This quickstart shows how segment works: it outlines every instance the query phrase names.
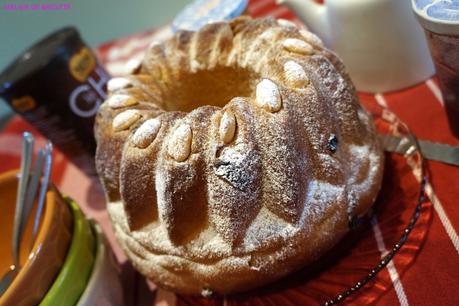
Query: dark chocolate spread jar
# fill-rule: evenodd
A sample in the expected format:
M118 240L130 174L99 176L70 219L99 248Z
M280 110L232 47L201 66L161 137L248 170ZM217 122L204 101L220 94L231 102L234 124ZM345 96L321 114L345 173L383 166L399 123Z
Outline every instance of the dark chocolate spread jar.
M55 144L70 160L87 173L94 173L94 157L96 145L93 133L94 120L97 110L106 97L106 84L109 78L107 73L98 62L95 55L91 50L82 40L77 30L72 27L66 27L53 33L36 43L17 57L0 75L0 95L9 105Z

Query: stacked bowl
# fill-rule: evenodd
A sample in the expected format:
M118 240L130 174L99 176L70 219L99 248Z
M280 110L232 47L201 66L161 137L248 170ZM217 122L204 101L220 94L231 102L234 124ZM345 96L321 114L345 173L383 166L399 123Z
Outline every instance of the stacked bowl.
M0 305L5 306L13 305L18 306L39 305L43 306L62 305L123 305L122 290L116 262L109 246L99 226L86 218L76 203L68 197L63 197L51 183L47 193L42 217L37 237L31 247L32 220L26 225L21 244L20 262L21 266L13 280L0 297ZM18 185L17 170L0 174L0 208L2 212L0 216L0 246L0 273L5 274L13 263L11 248L11 240L13 227L17 185Z

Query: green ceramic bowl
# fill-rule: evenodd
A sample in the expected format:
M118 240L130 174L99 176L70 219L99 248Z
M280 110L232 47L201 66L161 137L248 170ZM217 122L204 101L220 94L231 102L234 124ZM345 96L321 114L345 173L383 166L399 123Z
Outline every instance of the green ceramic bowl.
M95 258L95 238L88 220L87 220L78 206L71 198L65 198L71 208L74 219L74 224L73 235L70 247L61 270L49 291L46 294L39 306L48 306L75 305L85 289L92 270Z

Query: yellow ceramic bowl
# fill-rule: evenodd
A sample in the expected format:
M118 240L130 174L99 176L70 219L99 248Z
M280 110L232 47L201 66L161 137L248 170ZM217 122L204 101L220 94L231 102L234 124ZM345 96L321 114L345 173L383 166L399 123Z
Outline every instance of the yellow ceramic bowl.
M22 267L18 274L9 287L0 298L0 306L31 306L39 303L50 287L62 266L72 237L73 221L71 211L57 190L52 185L47 192L40 228L30 255L27 251L29 247L31 233L32 217L27 227L21 246L21 261ZM0 273L4 273L13 262L11 254L11 241L18 181L17 176L18 170L0 174L0 231L3 235L0 235Z

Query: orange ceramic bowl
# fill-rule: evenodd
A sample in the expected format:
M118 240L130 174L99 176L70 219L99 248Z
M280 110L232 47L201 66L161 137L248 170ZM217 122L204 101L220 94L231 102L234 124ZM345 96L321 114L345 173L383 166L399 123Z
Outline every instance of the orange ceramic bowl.
M25 231L21 245L21 269L16 277L0 298L0 306L25 306L38 304L51 286L63 263L71 240L73 229L73 221L70 209L55 187L51 185L47 193L40 226L32 251L28 252L32 229L34 210ZM0 231L3 235L0 235L0 273L5 273L13 262L12 256L11 245L18 180L17 175L19 171L15 170L0 174Z

